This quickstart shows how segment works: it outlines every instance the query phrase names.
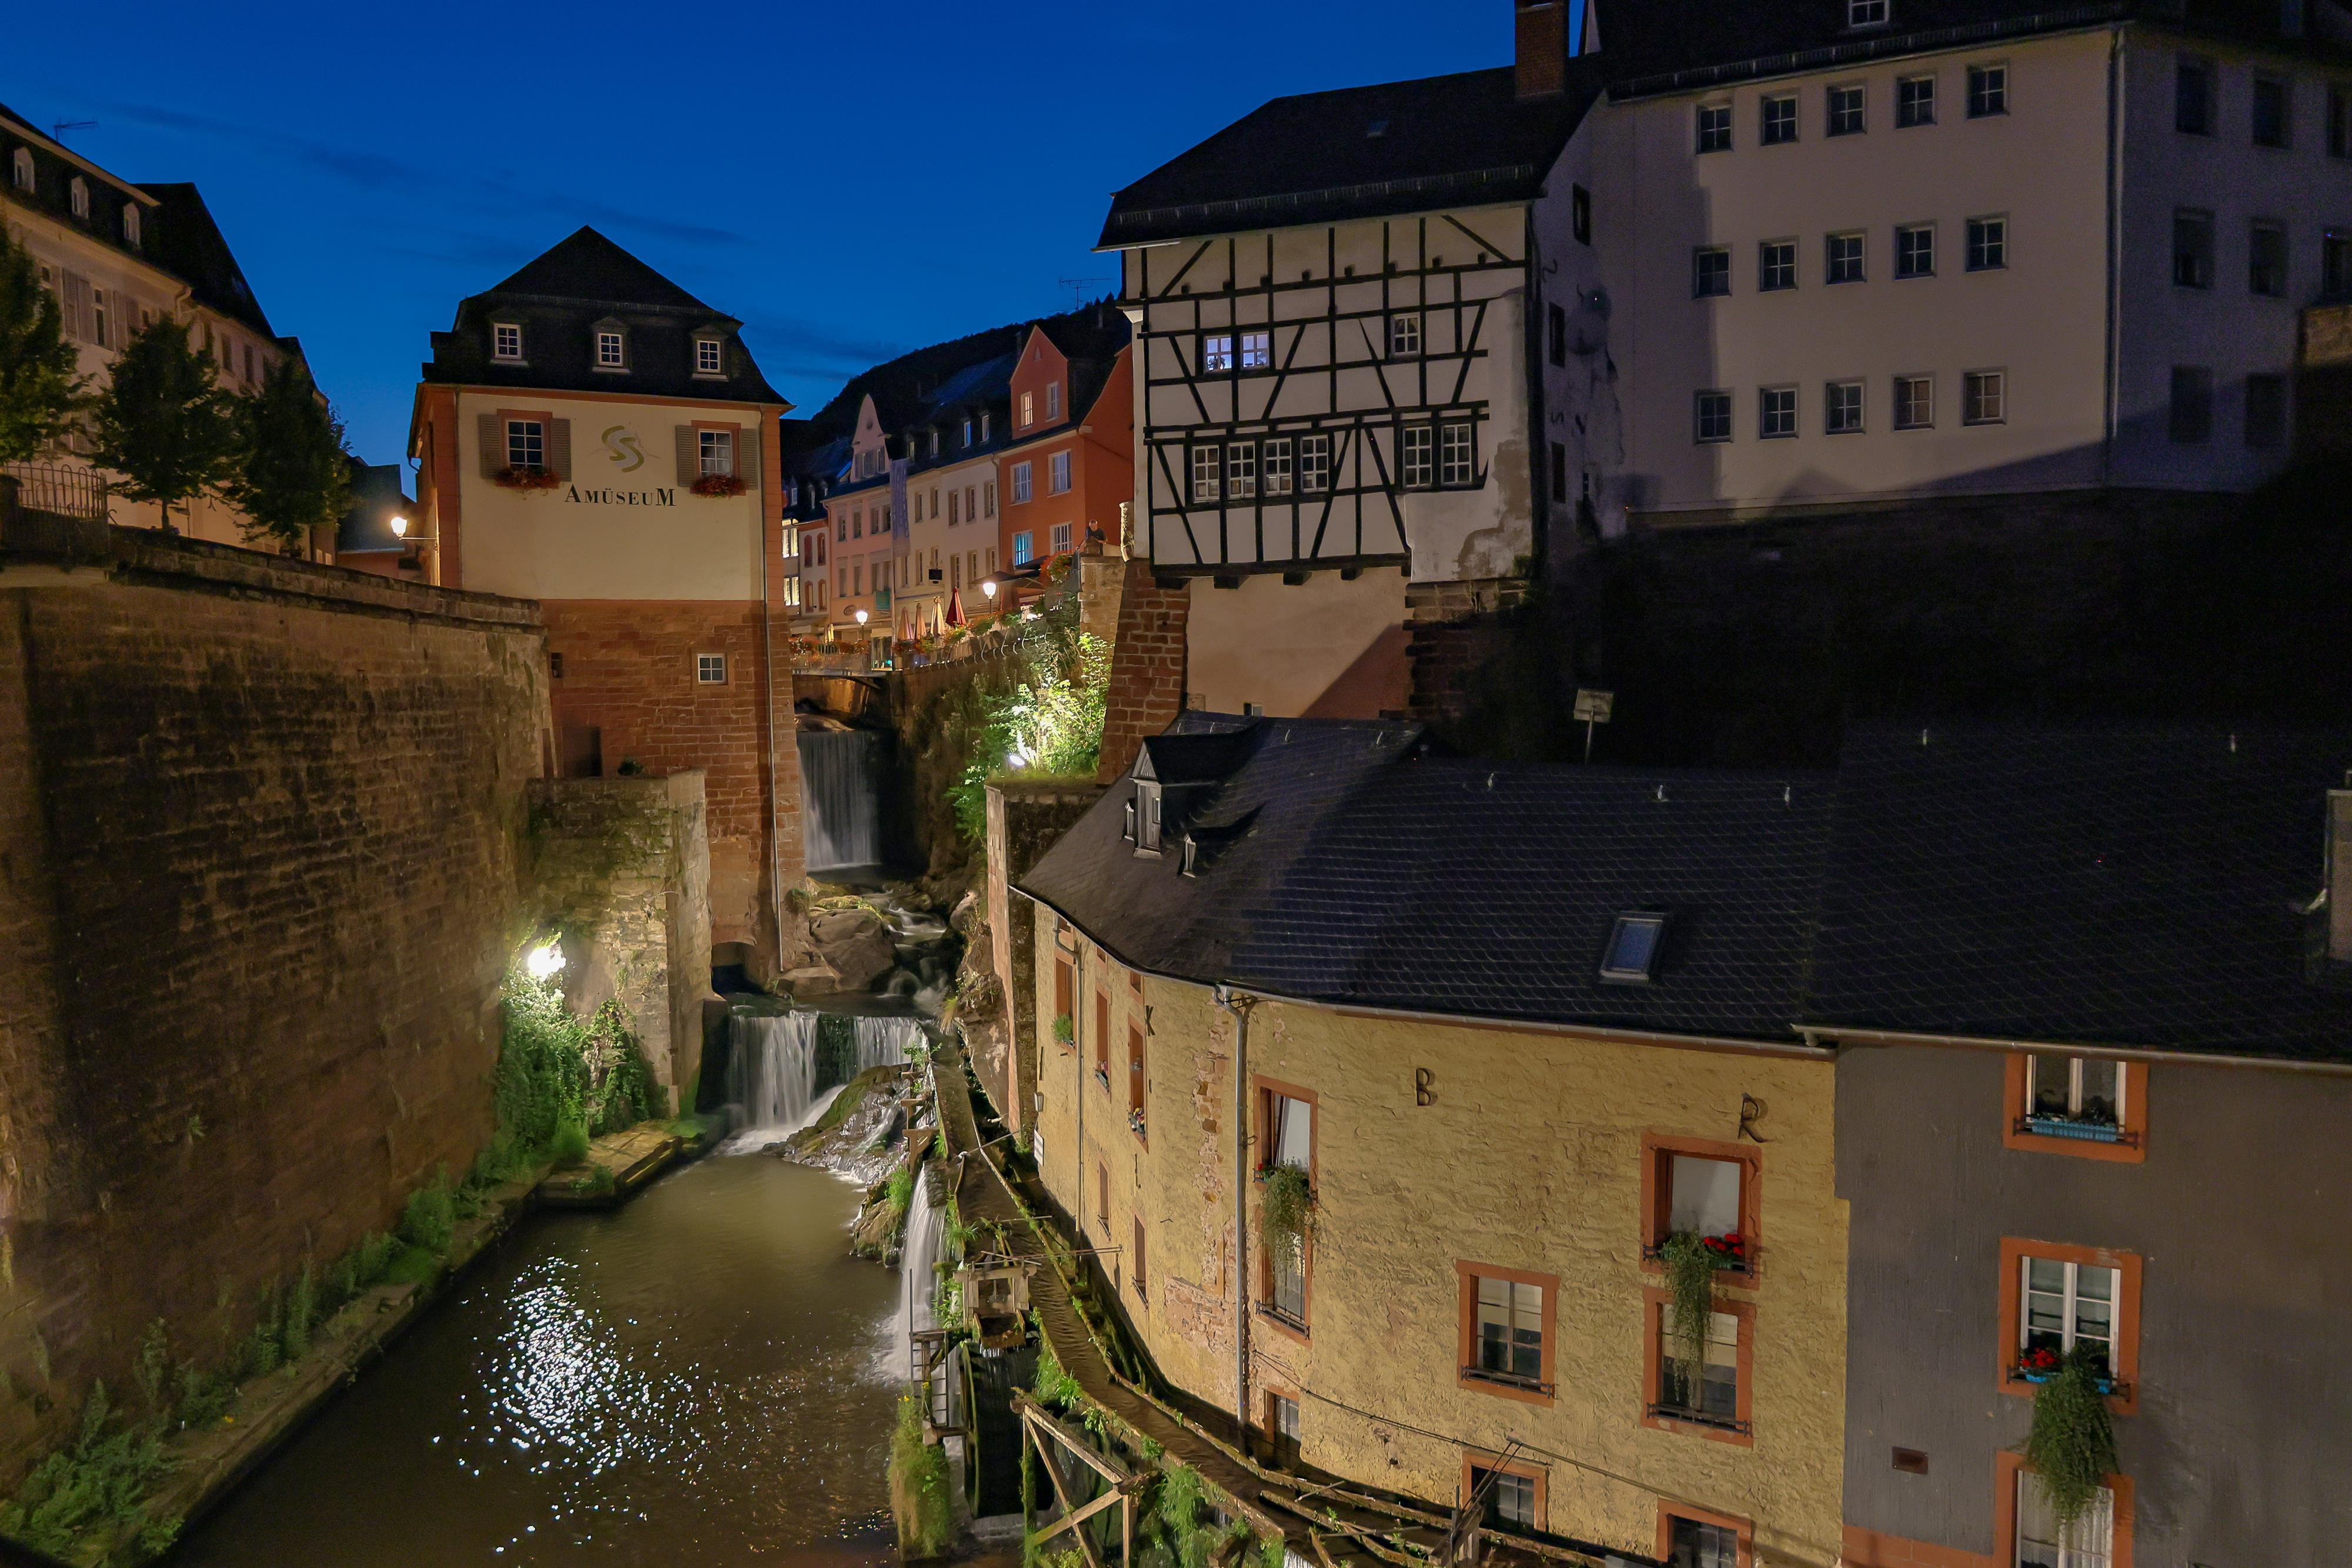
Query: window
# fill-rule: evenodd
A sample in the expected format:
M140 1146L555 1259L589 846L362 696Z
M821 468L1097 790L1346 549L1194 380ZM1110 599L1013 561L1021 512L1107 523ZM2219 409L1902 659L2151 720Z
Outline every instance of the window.
M706 476L732 475L734 471L734 432L730 430L700 429L697 432L700 475Z
M1228 333L1205 335L1202 341L1202 372L1205 374L1229 372L1235 367L1234 338ZM1024 393L1023 424L1029 423L1027 399L1028 394Z
M2290 143L2291 107L2290 84L2283 78L2259 74L2252 78L2251 103L2252 143L2257 146L2284 149Z
M1703 1344L1694 1346L1675 1336L1671 1311L1661 1291L1652 1291L1648 1308L1656 1321L1650 1327L1656 1347L1647 1418L1690 1421L1740 1433L1748 1427L1740 1365L1745 1321L1737 1312L1711 1312Z
M983 507L983 516L992 518L997 515L997 493L995 481L991 479L983 482L982 488L982 494Z
M1049 494L1062 494L1068 492L1072 486L1072 465L1071 454L1067 451L1052 454L1049 458Z
M1979 119L2004 115L2008 112L2007 68L2005 64L1970 66L1968 70L1968 119Z
M2136 1071L2123 1062L2051 1052L2021 1052L2011 1058L2011 1147L2040 1145L2020 1139L2061 1139L2085 1145L2139 1145L2132 1082Z
M1241 336L1241 365L1244 370L1265 370L1271 367L1270 332L1264 330L1244 332ZM1049 405L1053 403L1057 394L1056 388L1049 388Z
M11 162L13 183L18 190L29 193L35 192L37 180L34 160L28 149L19 147L13 152Z
M1034 423L1034 392L1024 392L1019 395L1017 425L1021 428L1026 428Z
M135 249L142 245L142 214L136 203L125 203L121 209L122 235L125 243Z
M89 199L88 183L80 175L75 175L69 183L69 205L74 217L86 221L89 215Z
M2138 1311L2143 1261L2136 1253L2005 1237L2000 1243L2000 1388L2011 1395L2028 1396L2058 1370L2067 1356L2078 1353L2092 1363L2118 1414L2136 1411L2138 1352Z
M1865 128L1866 89L1863 84L1831 85L1827 89L1827 113L1826 134L1832 137L1863 133Z
M106 290L92 288L91 293L94 341L100 346L108 346L110 342L108 329L108 301ZM247 379L250 379L250 367L248 360Z
M1761 100L1760 141L1764 146L1795 142L1798 132L1798 100L1794 95L1767 96Z
M1269 1394L1268 1398L1268 1427L1270 1434L1280 1443L1286 1445L1291 1455L1295 1458L1299 1438L1299 1403L1297 1399L1278 1394Z
M1225 448L1226 463L1227 494L1234 500L1254 499L1256 493L1256 449L1252 442L1229 443Z
M522 335L520 326L511 323L495 323L493 327L493 359L503 361L520 361L522 357Z
M1695 440L1700 443L1722 443L1732 439L1732 395L1728 391L1708 390L1695 393Z
M1601 965L1600 977L1604 983L1643 985L1650 983L1662 944L1667 916L1660 913L1633 913L1617 915L1608 938Z
M1935 122L1935 99L1936 78L1930 75L1898 78L1896 83L1895 122L1898 129L1931 125Z
M1047 382L1045 392L1045 416L1049 421L1058 419L1061 413L1061 391L1060 384L1057 380Z
M1315 1168L1315 1099L1305 1091L1261 1084L1259 1092L1260 1139L1266 1155L1262 1169L1286 1166L1307 1175L1311 1189ZM1305 1232L1277 1233L1270 1230L1265 1233L1265 1304L1270 1312L1294 1327L1304 1330L1307 1322L1309 1252Z
M1933 428L1933 380L1930 376L1897 376L1894 382L1894 424L1896 431Z
M1097 1226L1107 1231L1108 1224L1109 1207L1109 1179L1107 1166L1098 1163L1097 1166L1097 1200L1096 1212Z
M727 658L724 654L703 653L697 656L697 678L699 685L724 685L727 680Z
M1565 308L1558 303L1548 305L1548 356L1549 363L1556 367L1565 367L1568 361L1568 315Z
M2210 439L2212 418L2212 372L2208 366L2174 366L2170 374L2168 422L2168 440L2177 444L2201 444Z
M1911 225L1897 227L1895 231L1895 276L1899 278L1914 278L1933 277L1935 272L1935 232L1932 225Z
M2352 157L2352 90L2343 87L2330 87L2327 99L2326 141L2328 154L2339 158Z
M716 375L723 372L723 345L715 339L701 338L695 340L696 368L697 374Z
M1862 433L1864 427L1864 383L1858 380L1826 382L1824 392L1824 433L1830 434Z
M1411 425L1403 428L1401 434L1400 476L1402 483L1408 488L1426 488L1432 486L1433 478L1433 431L1430 425Z
M1222 494L1221 455L1219 448L1212 444L1193 447L1192 454L1192 499L1195 502L1213 502L1220 499Z
M1552 1393L1552 1325L1559 1283L1555 1277L1457 1262L1463 1306L1461 1384L1548 1402Z
M2249 287L2252 294L2283 298L2287 291L2287 238L2284 225L2274 221L2254 220L2250 226L2249 262Z
M1016 566L1026 565L1034 559L1033 533L1027 529L1015 533L1013 543L1013 563Z
M2002 270L2006 266L2006 216L1989 216L1969 219L1967 229L1967 271Z
M2274 450L2285 445L2287 428L2287 383L2283 374L2259 373L2247 377L2244 416L2244 444L2249 450Z
M1468 1461L1465 1497L1478 1501L1481 1524L1510 1530L1533 1531L1538 1528L1540 1489L1538 1478L1516 1470L1480 1463L1475 1458Z
M1864 235L1859 232L1827 235L1825 241L1825 282L1832 285L1864 281Z
M1012 471L1012 501L1015 504L1025 504L1033 498L1033 464L1025 461L1013 465Z
M1422 351L1423 336L1421 318L1416 312L1391 316L1388 323L1388 355L1392 358L1414 356Z
M1440 483L1450 486L1473 485L1475 478L1474 455L1473 426L1468 423L1446 423L1440 430Z
M1132 1246L1130 1282L1139 1303L1148 1310L1149 1301L1146 1279L1145 1234L1142 1221L1139 1216L1132 1220Z
M959 492L951 488L948 492L948 524L950 528L958 527L963 516L961 497Z
M1730 293L1730 253L1727 246L1700 246L1693 251L1693 293L1695 298L1727 296Z
M1889 0L1847 0L1848 25L1853 28L1885 25L1890 19Z
M1286 437L1269 437L1262 444L1262 462L1264 491L1267 497L1286 497L1292 493L1293 481L1292 462L1292 439Z
M1793 387L1767 387L1759 391L1759 437L1767 439L1794 437L1797 434L1797 390Z
M1140 1139L1146 1136L1146 1098L1145 1037L1139 1026L1129 1024L1128 1051L1129 1105L1130 1130Z
M1792 239L1761 241L1759 255L1759 291L1773 291L1797 287L1797 242Z
M2211 287L2213 268L2213 219L2210 212L2177 208L2173 220L2173 250L2172 282L2179 287L2203 289Z
M2212 61L2202 57L2184 54L2179 57L2176 68L2175 113L2176 130L2188 134L2212 135L2215 128L2216 69Z
M974 422L968 417L961 422L960 434L961 446L967 448L973 444Z
M623 332L601 329L596 334L596 362L599 369L619 369L624 367L625 341Z
M1330 486L1331 437L1328 434L1307 434L1298 438L1299 487L1302 494L1318 494L1327 492Z
M2091 1504L2070 1526L2060 1526L2039 1476L2021 1468L2017 1474L2015 1563L2019 1568L2110 1568L2114 1562L2115 1492L2101 1486Z
M1731 151L1733 144L1733 110L1729 103L1699 106L1696 110L1696 152L1702 153Z
M1659 1531L1659 1556L1668 1568L1748 1568L1749 1557L1748 1533L1738 1522L1715 1515L1701 1516L1677 1506L1662 1505Z
M1964 373L1964 423L1973 425L1993 424L2006 422L2005 372L1998 371L1979 371Z
M1590 191L1580 184L1571 184L1571 226L1573 236L1579 243L1590 244L1591 237L1591 203Z
M545 462L545 427L542 422L535 420L510 420L506 423L508 466L521 469L542 469Z

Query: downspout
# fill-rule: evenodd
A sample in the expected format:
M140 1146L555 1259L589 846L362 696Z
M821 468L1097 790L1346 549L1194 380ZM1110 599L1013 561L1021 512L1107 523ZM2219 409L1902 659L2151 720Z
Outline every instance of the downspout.
M1081 1241L1085 1234L1085 1172L1084 1109L1086 1102L1087 1045L1084 1030L1086 986L1085 950L1088 941L1081 932L1078 946L1073 956L1072 1034L1076 1071L1079 1077L1075 1094L1076 1113L1074 1144L1075 1176L1072 1203L1072 1218Z
M780 831L781 806L777 780L772 612L768 581L769 570L765 551L764 502L770 493L781 498L781 485L764 493L758 525L759 579L762 622L764 700L767 729L765 763L767 778L772 901L777 977L782 978L785 966L783 937L784 891L781 883ZM763 454L780 440L780 426L764 434L768 438L761 443ZM781 559L781 508L778 520Z
M2118 423L2119 287L2120 261L2120 119L2122 112L2124 30L2118 26L2112 28L2107 76L2106 175L2106 306L2105 359L2105 428L2101 456L2101 483L2104 487L2113 483L2114 451Z
M1248 1412L1249 1366L1247 1233L1250 1127L1247 1054L1250 1015L1259 998L1246 995L1236 996L1222 983L1213 991L1216 1003L1236 1019L1234 1057L1234 1260L1235 1318L1235 1393L1236 1444L1247 1453L1251 1428Z

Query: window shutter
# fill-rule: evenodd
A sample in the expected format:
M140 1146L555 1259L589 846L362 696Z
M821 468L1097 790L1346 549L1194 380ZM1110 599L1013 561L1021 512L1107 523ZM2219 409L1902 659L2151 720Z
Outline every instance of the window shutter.
M698 442L695 429L690 425L676 426L676 439L677 482L681 486L690 486L700 475Z
M761 432L758 426L738 430L735 443L736 474L749 488L755 488L760 485L761 465Z
M63 273L65 329L71 337L83 341L92 341L93 326L91 288L89 280L78 273L68 270Z
M569 480L572 476L572 464L570 420L562 418L550 420L546 450L546 462L550 472L559 478Z
M481 472L485 478L493 478L507 466L507 454L502 422L495 413L483 413L477 417L479 438Z

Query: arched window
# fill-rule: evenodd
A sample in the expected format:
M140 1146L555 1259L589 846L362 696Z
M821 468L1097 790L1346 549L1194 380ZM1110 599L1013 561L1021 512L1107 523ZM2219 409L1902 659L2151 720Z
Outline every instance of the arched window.
M72 214L77 218L86 221L89 215L89 199L88 184L82 177L77 175L71 180L69 187L69 199Z
M12 159L12 178L16 189L29 193L36 189L36 172L34 161L29 149L20 147L15 150Z
M142 245L142 217L140 210L135 203L126 203L121 209L123 236L125 243L135 248Z

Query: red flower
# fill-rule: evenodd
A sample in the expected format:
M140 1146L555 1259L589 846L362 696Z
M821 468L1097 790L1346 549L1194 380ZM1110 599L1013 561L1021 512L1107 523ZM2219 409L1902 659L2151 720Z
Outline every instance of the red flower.
M705 474L695 479L689 487L695 495L706 497L733 497L745 493L746 486L740 478L730 474Z

